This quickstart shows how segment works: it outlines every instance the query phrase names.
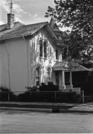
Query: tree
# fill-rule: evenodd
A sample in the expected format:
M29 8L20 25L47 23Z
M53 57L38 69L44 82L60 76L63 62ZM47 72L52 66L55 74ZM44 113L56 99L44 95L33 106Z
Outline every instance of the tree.
M67 47L69 50L71 56L75 58L79 58L83 56L88 57L89 60L90 54L92 52L93 52L92 50L85 54L85 50L86 52L88 47L89 50L89 46L91 46L93 42L93 0L54 0L55 7L50 7L49 5L47 12L45 14L46 17L48 17L50 16L55 18L59 27L64 27L62 26L71 27L71 32L64 40L67 45Z
M72 32L68 35L67 33L66 37L62 37L64 38L64 43L66 44L64 48L63 49L63 59L65 59L69 57L71 57L73 59L80 59L81 57L81 53L79 52L82 52L84 50L85 46L85 44L83 44L82 40L80 36L80 34L79 36L76 32Z

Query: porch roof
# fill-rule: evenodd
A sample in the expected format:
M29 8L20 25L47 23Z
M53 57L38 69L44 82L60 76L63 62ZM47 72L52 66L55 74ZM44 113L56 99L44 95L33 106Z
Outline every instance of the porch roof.
M68 71L66 72L70 71L74 72L87 71L93 71L93 69L89 69L85 67L84 66L79 64L80 63L74 62L68 62L64 61L66 62L58 62L54 64L53 69L55 71Z

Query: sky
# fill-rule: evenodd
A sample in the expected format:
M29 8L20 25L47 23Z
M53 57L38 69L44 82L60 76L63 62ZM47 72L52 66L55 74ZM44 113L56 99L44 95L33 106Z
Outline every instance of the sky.
M45 21L49 21L49 18L45 18L44 15L47 10L48 6L53 6L54 4L54 0L12 0L14 4L13 5L15 16L15 20L18 21L19 21L25 24L29 24ZM11 0L0 0L0 24L7 23L7 14L9 11L9 4Z

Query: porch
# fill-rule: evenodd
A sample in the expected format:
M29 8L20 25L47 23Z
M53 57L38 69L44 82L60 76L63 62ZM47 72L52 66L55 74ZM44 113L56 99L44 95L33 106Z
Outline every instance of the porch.
M81 65L76 62L72 61L71 62L63 61L64 62L59 62L55 63L55 65L53 67L53 71L55 78L55 84L59 86L59 89L65 92L77 92L75 93L80 94L81 92L81 88L79 87L74 87L73 82L73 77L72 73L75 72L83 72L92 71L87 68Z

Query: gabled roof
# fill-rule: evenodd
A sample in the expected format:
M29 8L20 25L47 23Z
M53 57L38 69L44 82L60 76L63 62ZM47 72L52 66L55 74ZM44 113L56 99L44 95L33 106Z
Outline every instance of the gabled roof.
M7 29L7 25L4 25L0 26L0 31L1 29L0 34L0 41L6 40L9 39L17 38L25 36L32 35L38 31L46 25L49 23L47 22L42 22L40 23L35 24L25 25L23 24L14 26L12 29Z
M8 30L8 25L6 24L2 24L4 25L0 25L0 35L1 33L6 31L6 33L9 29ZM19 22L15 22L14 24L14 28L13 29L19 26L23 25L23 24Z
M10 29L9 30L7 24L3 25L0 26L0 42L5 41L11 39L19 38L24 37L31 37L42 29L45 28L44 30L47 31L49 37L50 35L51 37L51 39L53 43L57 48L61 49L64 44L62 40L59 40L53 29L51 27L49 23L47 22L36 23L36 24L25 25L21 23L17 22L15 22L14 27Z
M62 72L62 70L65 71L79 72L82 71L93 71L93 69L89 69L85 67L84 66L79 64L80 63L75 62L71 61L73 62L69 62L63 61L65 62L58 62L54 64L53 68L56 72L57 71L61 70Z
M0 32L5 31L7 27L7 25L5 24L1 25L0 26Z

